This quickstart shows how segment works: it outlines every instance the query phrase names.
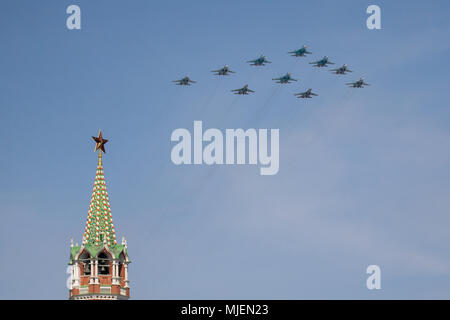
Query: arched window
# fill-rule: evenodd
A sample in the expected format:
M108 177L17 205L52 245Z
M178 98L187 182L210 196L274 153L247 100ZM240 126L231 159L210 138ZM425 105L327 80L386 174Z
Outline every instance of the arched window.
M124 278L124 271L123 264L124 266L125 257L123 253L123 251L119 256L119 266L118 264L119 272L119 277Z
M79 259L83 268L83 272L82 275L91 275L91 256L85 251L80 255Z
M109 275L110 273L110 263L109 265L110 257L105 252L101 252L98 256L98 271L99 275Z

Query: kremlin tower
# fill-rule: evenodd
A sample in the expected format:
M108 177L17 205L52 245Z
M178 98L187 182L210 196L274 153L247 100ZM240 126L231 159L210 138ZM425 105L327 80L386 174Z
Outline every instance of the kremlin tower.
M105 151L104 145L109 140L103 139L100 129L98 137L93 137L96 143L95 151L99 151L98 163L86 225L81 246L74 245L71 238L70 257L71 275L69 293L69 299L74 300L121 300L129 298L128 264L130 263L127 250L127 242L123 236L121 244L117 244L115 232L103 170L102 155Z

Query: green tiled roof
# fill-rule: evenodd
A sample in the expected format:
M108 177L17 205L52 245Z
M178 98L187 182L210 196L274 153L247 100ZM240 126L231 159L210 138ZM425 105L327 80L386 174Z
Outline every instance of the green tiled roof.
M100 156L96 174L91 199L84 235L85 242L97 246L101 246L105 238L107 244L111 247L116 244L115 232L111 212L109 200L103 170L102 162Z
M101 153L99 153L99 159L96 173L86 225L83 237L83 246L72 246L70 250L70 260L69 264L72 264L75 257L80 251L85 249L92 257L96 257L105 247L112 253L114 259L118 259L122 251L128 259L126 245L116 243L115 232L111 212L106 186L101 158Z

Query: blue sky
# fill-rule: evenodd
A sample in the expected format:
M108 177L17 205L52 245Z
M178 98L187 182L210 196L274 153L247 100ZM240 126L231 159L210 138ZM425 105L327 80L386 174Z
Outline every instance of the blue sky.
M126 234L132 261L130 272L132 297L138 299L254 298L259 299L358 299L450 298L450 175L449 42L448 1L434 1L432 6L421 1L317 1L36 1L6 0L0 12L0 151L1 275L0 299L67 299L66 270L69 254L69 236L81 242L97 161L91 137L101 128L107 140L104 170L118 238ZM274 176L260 176L257 166L174 166L170 160L170 133L177 128L192 129L194 120L202 120L205 128L280 128L280 172ZM356 72L339 78L306 63L325 55L338 64L346 63ZM365 286L367 265L378 264L382 272L382 290L370 292ZM73 3L82 7L82 30L66 30L66 8ZM382 14L382 31L366 29L366 7L378 3ZM269 80L288 71L301 81L282 87ZM216 79L209 71L227 64L238 73L226 79ZM244 62L264 53L273 63L263 68L253 68ZM351 90L343 85L362 76L373 85L362 90ZM199 83L188 88L174 86L170 81L188 74ZM292 58L286 53L305 44L313 53L309 58ZM237 98L228 92L247 83L257 93ZM309 88L320 93L318 98L305 101L291 95Z

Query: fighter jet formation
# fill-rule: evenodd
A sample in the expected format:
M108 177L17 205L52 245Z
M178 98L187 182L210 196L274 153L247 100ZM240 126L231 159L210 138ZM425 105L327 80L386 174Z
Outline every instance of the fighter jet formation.
M330 61L328 56L323 56L323 58L315 61L309 62L313 67L321 68L330 66L336 64ZM273 62L267 60L266 55L260 55L259 57L253 60L245 61L252 66L264 66ZM299 81L293 78L290 72L287 72L286 74L277 78L273 78L271 79L277 83L286 84ZM305 57L313 52L308 51L306 45L304 45L299 49L287 53L294 57ZM228 65L224 65L222 68L210 71L217 76L224 76L236 73L235 71L232 71ZM314 96L318 96L318 94L313 92L311 88L310 88L303 92L294 93L295 98L310 99ZM328 70L332 73L338 75L345 75L348 73L352 73L347 64L344 64L340 67ZM247 95L256 91L250 89L247 83L241 88L230 90L233 94L240 95ZM354 82L347 83L345 84L351 88L363 88L370 85L361 77L360 79ZM177 85L184 86L188 86L197 82L186 76L184 78L172 81Z

